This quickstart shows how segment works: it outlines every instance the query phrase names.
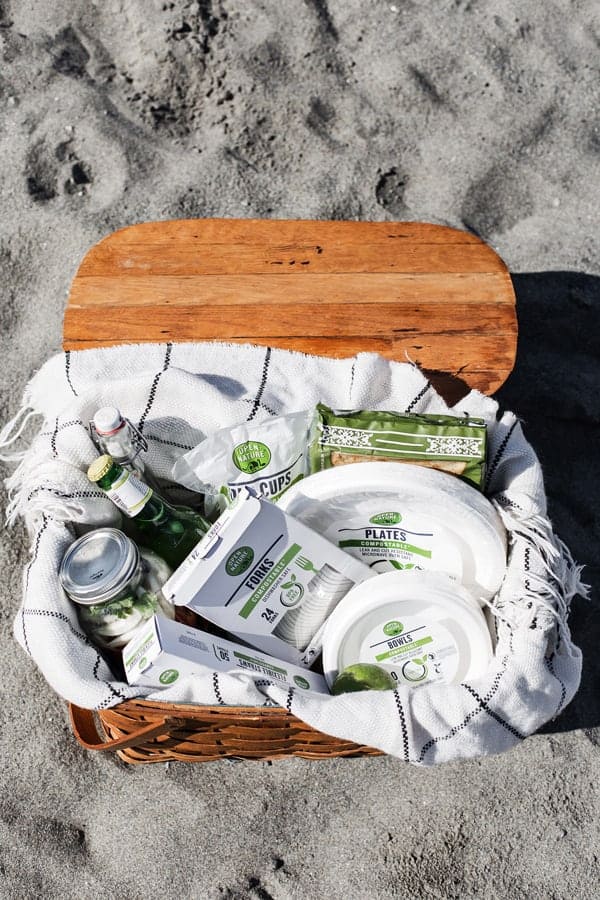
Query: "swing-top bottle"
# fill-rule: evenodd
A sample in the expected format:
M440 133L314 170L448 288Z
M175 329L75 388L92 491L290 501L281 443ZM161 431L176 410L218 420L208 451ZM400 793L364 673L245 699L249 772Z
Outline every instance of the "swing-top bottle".
M93 440L102 452L111 456L115 462L139 476L148 478L145 465L142 456L142 451L146 449L147 445L140 433L129 420L125 418L117 407L107 406L97 410L90 424L90 432Z
M177 568L208 530L209 524L200 514L190 508L173 506L157 495L147 483L119 464L110 455L106 454L96 459L88 469L88 478L102 489L125 516L124 529L136 542L153 550L173 568Z

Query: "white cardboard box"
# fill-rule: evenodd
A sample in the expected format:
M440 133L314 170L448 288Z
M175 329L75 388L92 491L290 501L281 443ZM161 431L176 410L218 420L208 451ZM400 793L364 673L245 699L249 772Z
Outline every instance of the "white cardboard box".
M230 508L226 510L162 588L165 598L175 605L185 605L240 639L276 657L298 665L310 666L320 651L320 644L311 640L320 627L319 616L326 607L330 612L350 588L375 574L371 569L287 514L276 505L243 489ZM294 628L294 643L285 634ZM311 633L311 623L317 623Z
M128 683L160 688L169 686L187 675L204 672L208 670L232 673L243 673L269 680L274 683L320 693L329 693L325 680L321 675L295 666L244 646L214 636L156 614L145 626L138 629L138 633L123 649L123 660Z

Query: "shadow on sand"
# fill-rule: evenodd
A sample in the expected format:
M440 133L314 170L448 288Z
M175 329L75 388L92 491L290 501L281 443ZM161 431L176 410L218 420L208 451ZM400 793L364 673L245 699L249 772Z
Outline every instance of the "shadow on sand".
M597 514L600 499L600 278L575 272L545 272L513 275L519 324L519 338L516 364L512 374L497 395L502 407L512 409L522 418L525 433L536 450L543 467L550 515L557 532L569 546L576 560L585 565L584 581L592 585L591 600L577 598L573 603L570 622L573 639L583 652L583 675L580 691L562 715L542 730L547 733L583 728L594 743L600 743L600 733L591 730L600 728L600 618L597 601L600 584L600 519Z

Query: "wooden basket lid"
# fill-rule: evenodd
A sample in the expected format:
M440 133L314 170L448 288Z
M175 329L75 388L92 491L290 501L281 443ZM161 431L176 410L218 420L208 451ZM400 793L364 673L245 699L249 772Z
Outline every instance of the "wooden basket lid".
M217 340L247 342L334 357L346 357L362 351L374 351L396 361L411 360L431 374L434 383L448 399L455 399L470 386L490 394L499 388L513 368L516 351L517 328L514 291L506 266L494 251L473 234L428 223L279 220L200 219L143 223L115 232L98 243L85 256L72 283L64 321L64 349L74 350L122 343Z

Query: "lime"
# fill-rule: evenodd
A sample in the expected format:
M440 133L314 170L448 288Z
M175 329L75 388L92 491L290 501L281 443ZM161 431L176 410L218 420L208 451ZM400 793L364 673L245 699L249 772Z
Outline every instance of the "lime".
M338 674L331 689L331 693L335 695L350 692L369 690L387 690L395 688L396 683L388 671L382 667L374 664L359 663L348 666Z

